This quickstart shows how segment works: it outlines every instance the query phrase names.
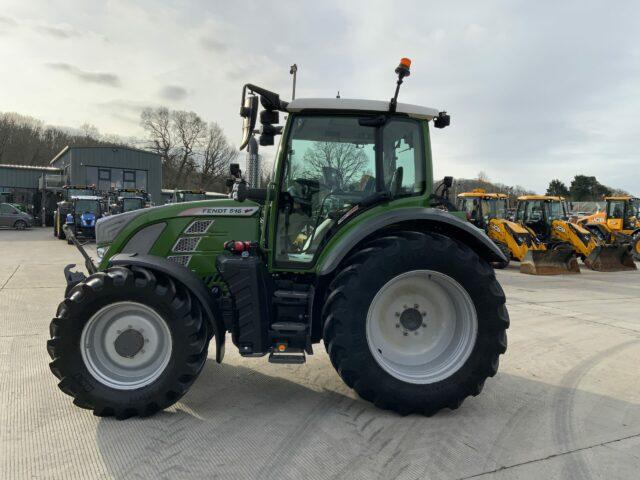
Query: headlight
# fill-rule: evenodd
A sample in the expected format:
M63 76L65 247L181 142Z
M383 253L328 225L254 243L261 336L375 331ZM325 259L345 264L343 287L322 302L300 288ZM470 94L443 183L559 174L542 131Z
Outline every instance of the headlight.
M106 254L108 250L109 247L98 247L96 251L98 260L101 262L103 258Z

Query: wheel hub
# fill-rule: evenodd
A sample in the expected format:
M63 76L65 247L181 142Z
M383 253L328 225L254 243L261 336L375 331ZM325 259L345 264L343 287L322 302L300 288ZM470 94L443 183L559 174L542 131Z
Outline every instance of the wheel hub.
M168 324L160 314L149 306L137 302L123 301L109 304L99 310L88 320L83 329L80 341L82 358L87 369L92 376L108 387L120 390L131 390L143 387L155 381L164 371L170 360L172 348L172 337Z
M423 316L420 311L416 308L406 308L400 315L400 323L404 329L412 332L420 328L423 322Z
M463 366L473 350L477 339L478 321L474 303L465 289L453 278L441 272L430 270L413 270L401 274L391 279L377 292L369 307L366 323L366 333L370 352L379 365L388 373L401 381L417 384L435 383L451 376Z
M119 334L114 343L115 350L121 357L131 358L141 351L145 342L143 335L138 331L134 329L128 329Z

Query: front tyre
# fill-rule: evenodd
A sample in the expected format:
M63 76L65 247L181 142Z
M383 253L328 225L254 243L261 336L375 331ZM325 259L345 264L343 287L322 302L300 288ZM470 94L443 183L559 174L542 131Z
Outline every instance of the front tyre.
M150 415L173 404L185 394L200 372L206 360L208 343L207 327L200 304L186 289L165 275L142 268L115 267L103 272L98 272L74 287L58 308L57 316L52 320L47 348L52 360L50 368L59 381L59 389L73 397L77 406L92 410L97 416L114 416L119 419Z
M506 351L506 329L510 325L504 295L491 267L465 245L443 235L401 231L372 241L348 258L331 284L324 310L324 341L332 363L347 385L355 389L360 396L381 408L393 410L403 414L418 413L430 415L445 407L456 409L467 396L479 394L487 377L494 376L498 368L498 356Z
M633 235L631 244L632 246L632 254L635 261L640 261L640 232Z
M507 268L510 263L511 253L509 247L504 243L500 242L496 242L496 244L500 250L505 256L507 260L499 262L493 262L492 265L495 269L503 269Z

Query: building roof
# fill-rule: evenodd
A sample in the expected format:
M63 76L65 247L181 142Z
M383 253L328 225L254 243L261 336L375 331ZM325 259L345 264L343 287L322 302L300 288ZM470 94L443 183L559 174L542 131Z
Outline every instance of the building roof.
M157 153L147 150L140 149L132 147L125 146L111 145L67 145L56 155L54 157L50 162L51 165L68 151L72 149L88 149L92 148L101 149L107 149L126 150L139 152L154 155L158 155Z
M39 166L29 165L5 164L0 164L0 168L22 169L25 170L35 170L44 171L57 172L57 173L61 172L61 169L54 167Z
M299 112L305 110L343 110L364 111L389 112L389 101L358 99L330 98L301 98L292 100L287 107L287 111L292 112ZM439 112L438 109L404 103L398 103L396 110L399 113L404 113L414 118L430 120L438 116Z

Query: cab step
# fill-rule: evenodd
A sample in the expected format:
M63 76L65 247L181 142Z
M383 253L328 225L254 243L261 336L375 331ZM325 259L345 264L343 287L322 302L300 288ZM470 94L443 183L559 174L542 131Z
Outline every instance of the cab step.
M289 349L286 351L281 353L281 352L272 351L268 358L269 363L282 364L302 364L306 362L306 356L304 351L295 349Z

